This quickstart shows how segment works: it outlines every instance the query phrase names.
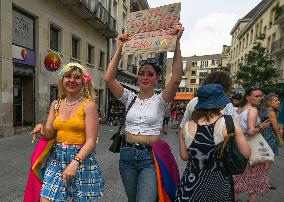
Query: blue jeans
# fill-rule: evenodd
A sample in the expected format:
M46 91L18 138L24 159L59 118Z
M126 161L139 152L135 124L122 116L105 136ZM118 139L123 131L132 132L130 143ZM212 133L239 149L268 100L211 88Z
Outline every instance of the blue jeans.
M120 173L122 180L129 202L156 202L157 198L157 179L152 150L147 150L145 149L141 150L134 148L130 146L125 146L121 148L120 155L119 167Z

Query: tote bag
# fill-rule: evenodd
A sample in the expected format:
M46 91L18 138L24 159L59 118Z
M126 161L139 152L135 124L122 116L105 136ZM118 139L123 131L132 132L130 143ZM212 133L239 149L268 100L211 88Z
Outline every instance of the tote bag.
M269 161L274 162L274 154L272 150L266 141L261 134L262 133L257 133L256 135L250 136L246 136L246 138L250 147L251 150L251 154L249 158L249 163L250 165L254 165L260 163L264 163L265 161Z

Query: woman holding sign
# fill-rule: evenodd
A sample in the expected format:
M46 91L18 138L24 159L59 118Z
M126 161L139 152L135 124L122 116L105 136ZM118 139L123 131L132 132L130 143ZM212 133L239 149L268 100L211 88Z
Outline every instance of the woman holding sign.
M173 100L182 77L182 60L180 48L180 39L184 30L181 24L175 26L175 34L177 38L172 67L172 75L171 79L164 90L159 94L154 94L154 88L159 79L160 68L154 60L149 59L142 61L138 75L138 82L140 91L138 95L122 86L116 79L117 70L124 43L130 39L130 34L124 34L117 39L117 49L109 65L106 73L104 79L108 87L116 98L120 100L127 108L135 96L137 97L133 105L130 109L126 117L125 126L125 137L126 143L122 147L120 153L119 169L123 183L129 202L141 201L156 202L158 193L157 186L157 178L152 149L152 143L157 142L160 138L160 133L162 126L164 115L169 103Z

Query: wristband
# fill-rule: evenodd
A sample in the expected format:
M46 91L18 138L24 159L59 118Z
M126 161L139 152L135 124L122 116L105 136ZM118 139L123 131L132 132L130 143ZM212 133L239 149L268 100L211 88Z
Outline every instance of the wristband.
M80 157L76 156L75 158L74 156L74 160L78 162L79 163L79 167L83 162L82 159Z

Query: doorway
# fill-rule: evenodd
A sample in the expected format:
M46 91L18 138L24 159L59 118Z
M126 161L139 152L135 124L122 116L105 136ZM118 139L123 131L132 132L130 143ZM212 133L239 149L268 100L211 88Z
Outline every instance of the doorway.
M32 76L14 76L13 81L13 125L16 126L32 126L34 121L34 101L33 96L34 98L33 91L34 93L33 85L34 81Z

